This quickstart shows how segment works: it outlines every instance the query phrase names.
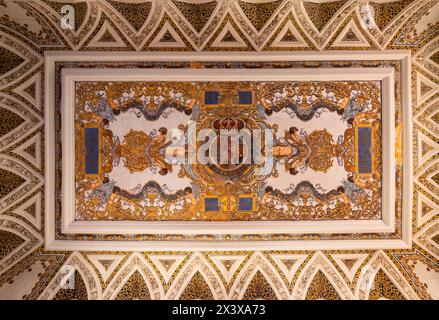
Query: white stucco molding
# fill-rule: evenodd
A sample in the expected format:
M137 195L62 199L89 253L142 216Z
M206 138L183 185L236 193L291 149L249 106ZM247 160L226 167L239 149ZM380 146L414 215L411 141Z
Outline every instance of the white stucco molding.
M45 232L47 249L64 250L171 250L177 248L188 250L218 250L319 249L380 249L409 248L411 244L411 199L412 189L410 67L410 55L409 51L351 52L330 52L294 53L177 53L120 53L60 52L45 52L45 87L46 181ZM403 119L403 184L402 235L400 239L346 240L245 241L227 241L209 242L187 241L72 241L55 239L54 184L56 166L54 156L55 143L54 112L55 62L60 61L265 61L308 61L314 60L402 60L401 81ZM333 68L291 69L240 69L62 69L62 152L63 156L62 191L62 232L68 234L242 234L329 233L386 233L395 231L395 134L394 68ZM382 80L382 133L383 137L382 220L308 221L244 221L222 222L188 221L75 221L74 140L74 81L104 81L110 79L114 81L302 81Z

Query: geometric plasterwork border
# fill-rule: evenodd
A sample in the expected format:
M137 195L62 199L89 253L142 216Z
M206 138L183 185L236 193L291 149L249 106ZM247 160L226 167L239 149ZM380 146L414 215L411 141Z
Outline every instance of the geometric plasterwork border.
M140 273L146 284L152 300L159 300L164 298L164 294L159 277L152 267L140 253L133 253L114 276L112 280L108 285L102 295L103 299L114 299L125 284L136 271Z
M224 300L227 296L226 290L223 283L217 273L204 257L199 253L195 253L185 265L184 269L181 271L173 281L166 294L166 299L179 299L185 289L193 277L198 272L204 278L212 294L214 299Z
M310 44L309 48L288 48L289 51L302 50L327 50L346 19L364 22L364 13L359 10L365 3L402 9L381 30L377 25L372 29L362 29L372 44L383 50L404 49L411 50L414 80L418 71L438 80L439 65L429 58L439 50L439 37L435 34L426 42L424 33L436 27L419 24L421 16L435 17L429 10L438 1L428 0L415 0L402 8L398 6L404 1L394 0L376 0L372 1L354 0L346 1L320 31L315 28L302 4L295 0L285 0L260 31L256 32L248 18L240 10L239 2L218 0L215 8L201 31L197 33L191 24L191 17L185 18L186 13L175 6L173 0L153 1L151 9L142 27L137 31L109 1L70 1L80 5L86 3L85 15L81 24L76 30L61 29L59 25L61 14L52 6L66 1L62 0L49 1L30 0L22 2L21 11L27 11L28 16L16 25L14 19L2 21L0 36L0 46L19 54L15 49L24 50L26 56L39 65L45 50L83 50L99 29L103 20L107 20L122 37L137 51L156 50L145 46L160 25L163 15L167 14L196 51L202 51L227 14L232 15L240 30L257 51L265 50L279 32L279 28L287 16L293 16L298 31ZM421 214L419 202L425 197L430 200L429 205L435 209L421 219L413 218L413 248L409 250L397 250L379 251L354 249L350 250L324 251L325 256L332 257L334 251L340 255L363 253L368 256L356 273L353 282L349 283L339 265L330 260L355 293L355 299L367 297L354 290L363 280L362 270L366 263L376 258L377 254L388 261L386 268L399 269L403 280L387 275L394 284L399 281L405 285L397 286L398 290L408 290L407 286L411 285L421 299L437 299L437 289L425 281L425 274L411 269L420 264L407 265L410 257L424 256L431 261L431 272L437 271L439 252L433 238L438 232L438 199L428 176L428 184L424 184L423 177L414 180L414 216ZM42 110L32 101L23 100L18 92L21 84L41 67L32 68L30 63L25 62L12 70L13 76L5 75L8 79L0 84L3 101L1 107L8 109L24 117L25 122L0 138L1 155L9 154L21 163L23 159L15 157L11 148L33 136L42 121L39 116L27 111L23 113L22 102L31 103L34 110ZM62 264L69 256L79 260L86 255L75 252L46 252L42 249L29 249L31 253L24 258L17 257L17 261L9 261L15 265L1 273L0 286L3 291L13 290L18 298L20 291L20 278L26 278L29 266L35 268L27 262L45 255L62 257ZM417 144L422 141L417 132L436 137L437 122L433 117L435 108L439 103L437 94L421 105L417 105L417 84L412 82L413 103L414 132L413 136L414 154L414 168L416 174ZM270 261L284 281L294 285L308 260L315 255L316 251L275 251L278 253L263 253L267 256L276 254L291 259L299 255L308 257L290 276L282 275L284 271L278 268L276 260ZM49 284L60 265L50 264L49 271L42 274L30 295L24 295L22 299L32 299L40 295L46 286L57 292L56 283ZM15 208L38 191L33 190L19 195L15 203L9 202L0 211L7 221L10 215L22 219ZM185 252L187 258L176 270L166 285L160 277L165 292L184 269L185 262L198 252ZM420 31L408 45L397 41L398 36L406 34L411 25ZM107 281L112 281L116 272L126 266L127 257L136 254L110 250L109 255L126 254L124 259ZM245 262L233 274L229 286L246 271ZM102 289L96 284L97 292L87 298L104 298L105 284L101 282ZM170 252L155 251L150 253L159 256L182 254L175 246ZM228 252L229 256L245 255L248 259L259 252L247 251ZM437 157L432 157L421 164L424 169L437 165ZM141 253L156 271L160 262L151 261L148 253ZM203 4L204 0L182 0L194 5ZM109 48L97 48L93 53L98 56L104 50L114 50ZM333 0L317 0L313 2L325 5ZM246 0L246 2L263 3L271 0ZM99 272L90 264L87 273ZM33 26L42 27L42 33L34 32ZM407 298L417 299L416 295L403 295ZM27 227L20 231L20 237L26 232ZM226 255L225 251L216 251L216 254ZM201 252L205 257L214 253ZM18 99L12 104L11 95ZM47 291L40 298L48 298ZM23 24L34 19L36 23ZM13 4L20 1L5 1ZM211 261L207 259L212 266L218 271ZM40 195L45 199L44 190ZM24 219L19 224L26 225ZM121 2L139 2L134 0ZM84 282L92 279L87 277ZM393 257L400 256L401 260ZM167 298L162 294L161 299Z
M0 260L0 274L4 272L9 269L24 258L33 252L33 251L44 243L42 236L22 221L16 218L7 216L0 216L0 229L14 234L18 236L24 240L20 245L5 256Z
M301 272L293 290L292 298L296 300L300 299L304 299L313 280L318 271L321 271L326 277L329 282L343 300L350 300L354 298L352 292L347 284L337 270L323 253L317 252L310 260Z
M80 253L76 252L71 255L63 265L63 268L60 269L39 297L38 300L44 300L53 299L62 286L66 282L68 278L67 271L71 272L75 271L79 272L80 275L84 282L87 292L87 298L90 300L95 300L100 298L102 293L102 288L96 273L88 261L80 254Z
M361 300L368 300L370 292L373 287L366 284L374 281L373 280L378 272L381 270L392 280L392 282L405 297L410 300L418 300L419 298L413 289L398 269L394 265L386 254L382 251L377 251L374 255L363 268L357 282L355 290L355 296Z
M245 271L240 273L235 280L233 285L230 290L230 299L235 300L242 300L245 293L249 285L257 272L261 273L270 286L274 291L278 299L290 299L289 291L282 279L271 264L264 255L259 252L257 252L248 260L244 267Z

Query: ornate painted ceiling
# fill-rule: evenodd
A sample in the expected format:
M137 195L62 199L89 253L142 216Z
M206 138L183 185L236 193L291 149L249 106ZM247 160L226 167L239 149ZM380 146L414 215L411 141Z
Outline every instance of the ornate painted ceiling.
M217 0L101 0L75 1L53 0L0 0L0 299L439 299L439 1L423 0L311 0ZM238 163L207 165L173 163L167 157L187 154L189 142L173 146L167 127L189 132L188 120L201 128L249 130L274 129L272 169L258 176L259 165ZM238 158L242 161L247 147L239 145ZM146 233L147 222L157 228Z

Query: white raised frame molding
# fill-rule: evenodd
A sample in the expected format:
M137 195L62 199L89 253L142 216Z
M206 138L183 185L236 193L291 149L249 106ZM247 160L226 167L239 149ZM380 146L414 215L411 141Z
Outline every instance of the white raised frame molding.
M379 51L355 52L333 51L334 52L290 53L170 53L112 52L96 54L92 52L45 52L45 130L46 158L45 247L49 250L122 250L127 251L150 250L172 250L177 247L181 250L294 250L347 249L390 249L411 247L412 152L411 137L410 51ZM55 142L54 113L55 62L61 61L266 61L354 60L391 60L402 61L401 79L403 119L404 123L403 144L403 186L402 239L346 240L300 240L278 241L118 241L75 241L55 239L54 184L55 171L54 146ZM62 125L63 147L62 202L62 232L69 234L214 234L323 233L374 233L393 232L395 228L395 150L394 101L394 74L392 68L324 68L307 70L269 69L272 71L253 69L225 70L185 69L64 69L62 73ZM375 80L382 80L383 88L382 98L383 148L383 181L382 220L312 221L244 221L222 222L186 221L75 221L74 142L74 81L95 81L110 80L117 81L250 81Z

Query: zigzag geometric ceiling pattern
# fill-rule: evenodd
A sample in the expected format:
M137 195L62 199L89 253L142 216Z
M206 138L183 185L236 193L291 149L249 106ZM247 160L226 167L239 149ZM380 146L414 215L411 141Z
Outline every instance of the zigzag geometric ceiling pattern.
M61 28L62 7L70 1L52 0L0 0L0 298L5 299L439 299L439 0L349 0L345 1L241 0L173 0L153 1L131 0L97 0L77 1L73 3L75 29ZM408 249L359 250L211 251L148 251L136 252L114 251L45 251L45 188L44 57L46 51L91 51L97 54L104 51L177 52L258 52L332 52L336 50L357 51L409 50L411 54L411 79L413 164L412 248ZM66 281L66 273L75 284L73 290Z

